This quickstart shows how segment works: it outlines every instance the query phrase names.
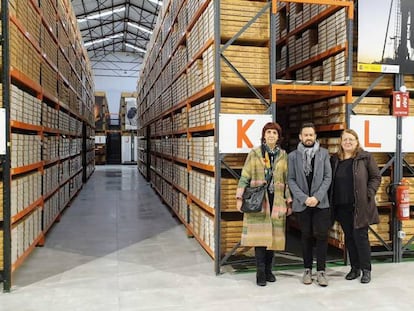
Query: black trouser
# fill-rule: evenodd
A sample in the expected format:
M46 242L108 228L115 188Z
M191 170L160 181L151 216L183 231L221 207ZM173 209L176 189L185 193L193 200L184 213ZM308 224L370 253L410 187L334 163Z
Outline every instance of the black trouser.
M271 273L272 269L273 262L274 252L273 250L267 250L267 247L256 246L255 249L255 254L257 271L264 271L267 273ZM270 207L270 214L272 211L274 197L274 193L269 193L271 192L267 191Z
M269 250L268 251L266 247L255 247L255 254L257 271L262 271L266 273L266 274L271 273L273 264L274 251L273 250Z
M321 209L316 207L307 207L303 212L297 213L301 231L302 251L303 253L304 269L312 269L313 257L313 250L314 238L316 241L316 249L317 271L324 271L326 266L326 259L328 244L328 233L331 225L330 214L330 209L328 208Z
M351 265L351 267L359 269L371 270L371 249L368 236L368 227L358 228L359 229L354 228L354 214L352 209L348 207L341 206L336 209L337 218L340 223L345 235L345 244L348 251Z

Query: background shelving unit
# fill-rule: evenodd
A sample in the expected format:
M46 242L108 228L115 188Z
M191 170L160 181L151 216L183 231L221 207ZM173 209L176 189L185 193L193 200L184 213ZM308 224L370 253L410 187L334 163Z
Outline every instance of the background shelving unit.
M86 52L82 48L80 35L70 1L64 0L46 0L30 1L2 1L2 29L7 29L7 35L3 31L2 58L2 104L5 108L7 123L5 129L8 143L6 155L1 158L3 184L1 206L3 211L1 245L1 275L5 290L9 290L11 285L11 273L17 269L29 255L35 246L44 244L45 235L94 171L94 143L93 84L91 70Z
M232 167L240 169L247 155L218 155L218 113L265 113L267 109L240 77L245 78L265 102L269 94L269 1L209 1L177 1L165 2L148 48L141 77L137 84L139 137L138 166L141 172L151 183L164 202L171 208L187 229L188 234L196 238L209 255L216 260L216 272L224 255L236 245L241 233L241 215L236 212L233 188L238 183L222 166L222 161L228 162ZM234 37L245 25L250 25L238 35Z
M121 164L137 164L137 155L138 157L137 148L138 141L137 134L137 111L136 102L137 94L134 92L121 92L120 104L119 113L121 133Z
M278 1L274 0L272 8L272 30L274 34L271 43L273 57L276 61L272 71L272 100L276 106L277 114L276 118L285 130L285 149L289 151L295 149L298 142L298 135L301 124L307 121L312 122L316 125L319 139L322 145L332 153L336 152L336 147L340 131L347 127L347 113L346 106L352 103L352 57L350 57L352 48L352 25L354 10L353 1ZM340 249L344 249L343 233L339 225L335 224L331 231L329 241L331 245ZM288 218L289 227L298 229L294 215Z
M107 98L105 92L101 91L95 91L94 95L95 97L95 110L94 114L95 118L95 164L100 165L106 163L106 131L109 130L109 122L110 124L109 115L109 111Z
M357 72L357 45L353 44L357 37L357 21L354 17L353 1L326 1L322 0L308 1L274 1L275 27L276 33L273 47L277 61L272 88L274 100L278 108L278 121L286 121L285 128L289 128L287 149L290 150L296 146L299 127L304 121L312 121L316 124L320 142L332 153L336 152L340 130L346 128L351 114L378 115L391 115L392 93L396 83L394 75ZM380 214L380 223L370 227L370 238L374 256L391 255L395 261L400 241L396 234L399 227L394 208L386 189L395 179L395 172L398 168L398 164L389 161L396 155L378 153L374 156L382 172L382 181L376 197ZM337 223L331 232L331 244L344 250L344 237ZM411 221L403 221L408 233L404 243L412 239ZM412 89L412 78L408 78L407 87ZM408 166L411 159L410 155L405 155Z
M146 54L141 78L138 82L138 167L163 200L186 226L188 234L195 237L214 260L217 273L231 254L248 255L248 251L238 247L242 225L241 215L236 212L234 195L237 184L236 176L243 166L245 155L221 154L217 150L219 128L217 119L220 113L271 113L287 132L285 149L290 150L297 144L297 136L301 122L310 121L316 123L320 141L331 153L335 153L340 131L346 128L351 113L374 113L388 114L393 80L388 75L371 87L370 96L365 95L375 75L357 72L353 61L356 56L354 44L354 2L325 0L303 1L178 1L165 2ZM393 254L394 213L385 190L391 181L388 155L375 154L384 176L377 198L382 223L371 227L371 244L386 248L377 254ZM330 241L332 245L344 250L343 234L337 225L332 231ZM254 58L254 65L248 62Z

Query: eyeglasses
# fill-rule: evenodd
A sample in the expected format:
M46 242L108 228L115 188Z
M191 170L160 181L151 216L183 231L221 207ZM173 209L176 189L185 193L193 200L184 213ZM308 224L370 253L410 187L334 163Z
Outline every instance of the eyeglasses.
M344 142L354 142L357 140L353 138L346 138L341 140Z

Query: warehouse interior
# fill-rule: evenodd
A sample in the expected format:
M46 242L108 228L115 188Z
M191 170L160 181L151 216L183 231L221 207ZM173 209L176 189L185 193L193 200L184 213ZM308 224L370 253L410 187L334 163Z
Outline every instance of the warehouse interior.
M408 216L401 217L392 191L403 177L410 186L407 191L414 202L414 148L406 138L414 120L414 51L412 19L414 8L406 1L383 0L382 7L365 1L337 0L140 0L134 1L34 0L1 1L2 71L0 118L0 195L0 272L4 293L0 293L1 304L8 309L99 310L181 310L250 309L259 310L304 308L333 310L377 308L381 310L409 310L412 303L408 298L393 299L394 295L409 297L414 249L414 209L410 206ZM319 142L332 154L337 152L340 133L344 128L361 126L365 146L371 149L382 175L381 185L375 197L381 223L371 226L369 235L374 266L372 283L368 286L343 280L348 270L343 231L336 222L329 233L328 267L329 287L323 290L316 285L299 287L302 271L300 232L295 214L287 218L287 249L277 253L275 259L276 282L261 290L254 282L255 267L252 248L239 246L244 217L236 209L235 189L249 149L260 142L254 133L237 141L230 133L237 117L245 122L275 120L281 124L284 136L282 147L288 151L295 149L301 123L311 121L316 124ZM372 42L366 36L372 29L372 18L365 18L373 9L381 22L375 25L378 34ZM396 105L396 96L401 96L405 110Z

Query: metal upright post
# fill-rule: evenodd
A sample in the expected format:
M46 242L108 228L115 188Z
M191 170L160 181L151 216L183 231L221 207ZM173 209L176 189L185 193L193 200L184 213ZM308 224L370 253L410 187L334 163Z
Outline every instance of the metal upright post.
M350 16L354 16L355 12L352 12L348 11L347 18L346 37L347 35L347 49L348 51L346 69L346 75L347 85L352 85L353 60L353 25L354 19ZM353 114L352 109L354 106L347 102L346 105L346 121L347 127L349 126L350 122L350 116ZM356 6L351 6L353 7L348 7L348 10L354 10Z
M274 4L272 0L269 1L272 1L270 12L270 32L269 36L270 40L270 87L271 89L271 85L275 83L276 77L276 37L275 33L276 27L276 17L274 12L273 11L273 4ZM270 111L272 115L272 120L276 122L276 103L274 98L272 98L272 93L270 90Z
M220 0L214 0L214 53L215 57L214 64L214 85L215 107L215 147L214 145L215 153L215 218L215 243L214 250L215 272L217 276L220 272L221 240L221 220L220 197L221 163L219 147L219 120L221 97L221 54L220 15Z
M2 32L1 36L2 58L2 68L3 100L6 116L5 128L6 146L6 154L2 158L1 162L3 167L3 248L4 246L3 253L3 288L6 292L10 291L11 285L11 222L10 199L11 178L10 171L10 88L10 70L9 47L9 20L8 1L1 1L1 10L2 14L1 19Z
M396 145L393 175L393 182L398 183L403 176L403 169L402 146L402 117L397 116L396 141ZM394 206L394 210L392 214L393 218L392 220L394 229L393 232L393 262L401 262L402 258L402 242L400 238L399 232L401 231L402 226L401 222L396 215L395 210L395 204ZM402 74L395 74L395 89L399 90L404 83Z
M354 18L350 18L354 16L355 16L355 12L352 12L348 11L347 24L346 31L348 32L346 33L347 39L347 51L348 49L346 72L347 85L352 85L353 60L353 26ZM355 10L355 6L351 6L346 10Z

